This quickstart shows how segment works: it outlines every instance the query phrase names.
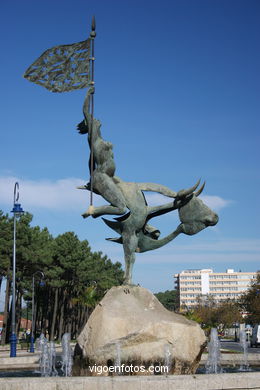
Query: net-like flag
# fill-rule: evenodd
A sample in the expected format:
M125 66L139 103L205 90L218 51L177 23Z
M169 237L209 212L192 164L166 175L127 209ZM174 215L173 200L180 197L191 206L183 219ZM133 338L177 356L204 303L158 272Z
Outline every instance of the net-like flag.
M90 39L73 44L56 46L45 51L25 72L24 77L30 81L42 86L53 92L63 92L87 87L90 79L89 72L90 43Z

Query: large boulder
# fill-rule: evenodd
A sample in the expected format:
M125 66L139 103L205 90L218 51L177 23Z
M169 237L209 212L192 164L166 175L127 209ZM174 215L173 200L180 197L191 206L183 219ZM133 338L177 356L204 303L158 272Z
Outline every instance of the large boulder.
M124 364L120 373L131 374L151 374L149 367L156 366L158 372L158 366L167 366L170 374L190 374L195 372L200 360L206 341L204 333L198 324L166 309L151 292L144 288L135 286L122 286L111 288L93 312L78 339L78 343L75 349L74 366L74 375L106 375L113 370L113 366ZM96 366L103 366L102 371L97 371ZM112 370L103 369L109 366Z

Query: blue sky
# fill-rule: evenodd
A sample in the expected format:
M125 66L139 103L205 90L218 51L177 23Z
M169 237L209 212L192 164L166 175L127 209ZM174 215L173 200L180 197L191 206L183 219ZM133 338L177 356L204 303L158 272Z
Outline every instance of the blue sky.
M173 288L173 274L188 268L212 268L216 271L223 271L227 268L246 271L255 271L260 268L259 233L259 73L260 66L259 31L260 2L252 0L148 0L44 1L18 0L1 4L1 110L0 199L0 209L7 213L12 209L14 183L18 179L20 186L20 198L23 208L34 215L33 224L47 227L54 236L72 230L82 239L87 239L93 250L101 250L114 261L123 261L122 246L104 240L114 234L100 219L83 220L81 215L89 206L89 194L74 187L89 181L88 160L89 152L86 138L77 134L76 125L82 118L82 106L86 90L55 94L22 78L27 67L49 47L83 40L89 36L92 15L95 15L97 24L95 79L96 83L95 116L101 120L103 137L113 143L118 176L127 181L145 181L163 184L176 191L194 184L200 177L207 182L202 198L219 214L220 220L216 227L207 229L192 237L183 235L159 250L137 255L133 281L155 292ZM175 229L178 224L178 216L173 213L153 222L165 234ZM158 196L148 194L149 202L156 204L161 201ZM101 204L102 200L96 199L94 204Z

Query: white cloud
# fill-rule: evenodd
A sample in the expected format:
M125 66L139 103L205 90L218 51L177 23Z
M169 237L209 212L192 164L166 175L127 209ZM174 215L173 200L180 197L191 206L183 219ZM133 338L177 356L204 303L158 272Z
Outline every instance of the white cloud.
M87 191L75 189L78 186L84 184L84 180L77 178L66 178L55 181L47 180L25 180L12 176L8 176L4 177L0 177L0 204L12 205L14 184L18 180L20 187L20 200L25 209L30 209L34 207L40 208L60 210L72 209L83 210L86 208L89 203L89 192ZM200 197L208 206L216 210L226 207L231 202L218 196L213 196L205 195ZM146 197L149 205L157 205L166 203L171 201L171 199L156 193L146 193ZM94 195L94 203L99 205L105 202L100 196Z
M200 195L200 199L209 207L214 210L218 211L223 208L228 206L228 205L232 203L232 201L230 200L226 200L218 196L206 195ZM146 200L149 205L149 206L153 206L170 202L172 200L171 199L160 194L156 193L145 193Z
M23 208L29 210L35 207L63 211L67 209L72 210L78 209L83 210L89 205L89 192L87 191L77 189L76 187L85 184L83 180L76 178L68 178L55 181L45 180L33 181L35 180L25 180L15 177L2 177L0 180L0 203L11 206L13 202L14 183L18 180L20 189L20 195L19 202L21 202Z
M201 195L200 198L207 206L214 210L218 211L223 208L228 206L230 204L234 202L230 200L226 200L218 196L205 195Z

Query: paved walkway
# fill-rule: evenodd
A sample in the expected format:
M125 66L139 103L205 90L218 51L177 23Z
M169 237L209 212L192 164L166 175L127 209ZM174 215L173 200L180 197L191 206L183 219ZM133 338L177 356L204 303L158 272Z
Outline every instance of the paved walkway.
M39 367L39 358L40 354L37 350L33 353L23 350L18 349L16 353L16 357L10 357L10 352L7 345L7 347L1 348L0 351L0 371L15 370L27 369L29 370L34 369ZM56 352L61 355L62 348L60 344L56 346Z
M38 352L34 353L27 352L23 350L21 351L17 351L17 356L15 357L10 357L10 352L8 351L1 351L0 354L0 371L14 370L27 369L34 369L39 367L39 354Z

